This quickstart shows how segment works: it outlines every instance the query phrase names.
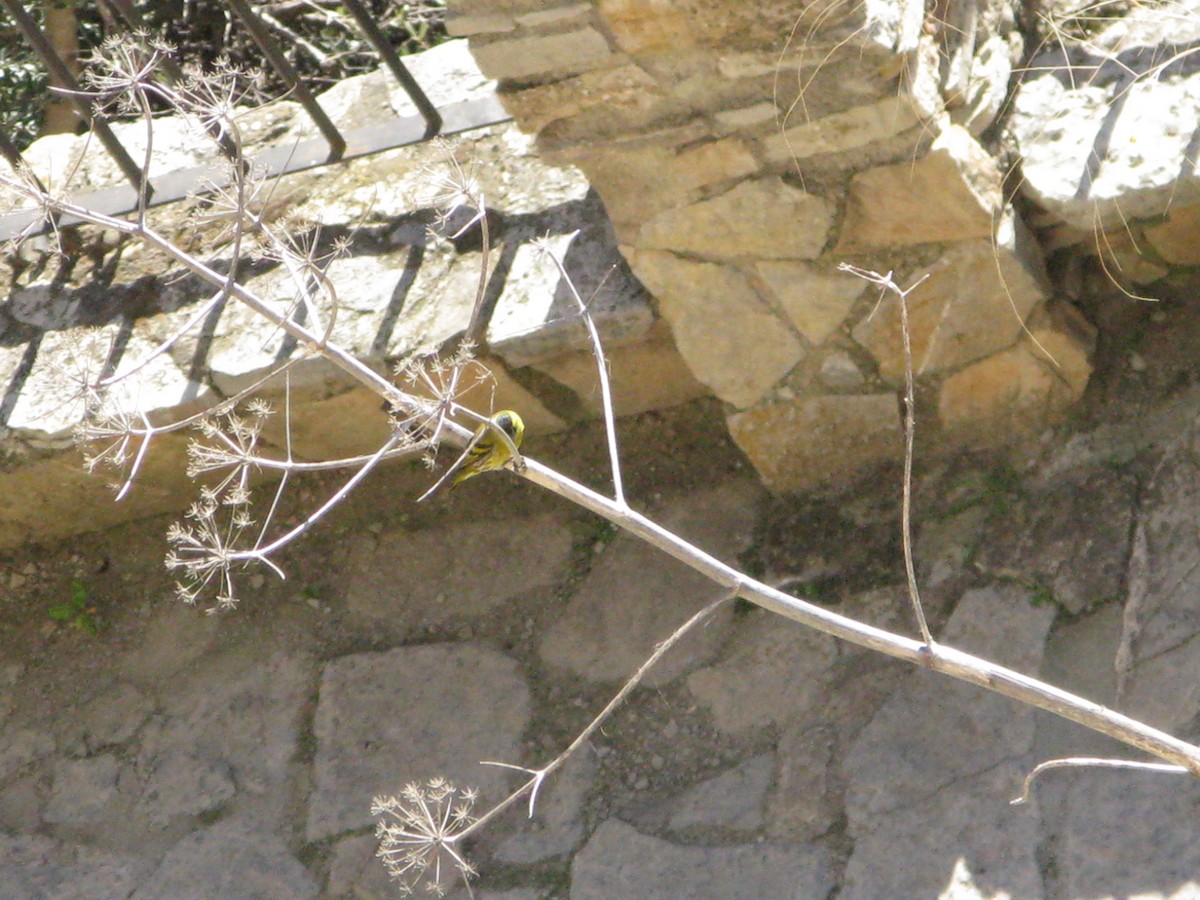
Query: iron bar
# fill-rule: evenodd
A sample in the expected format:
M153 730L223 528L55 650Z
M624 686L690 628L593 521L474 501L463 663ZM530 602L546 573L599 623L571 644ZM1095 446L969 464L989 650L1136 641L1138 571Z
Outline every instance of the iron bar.
M301 104L325 139L328 146L325 162L333 162L342 159L346 148L345 139L300 79L299 75L279 50L269 34L245 0L225 0L242 21L272 67L288 86L288 92Z
M0 126L0 154L9 164L15 170L19 170L24 162L19 150L5 129Z
M18 0L0 0L0 4L9 15L47 68L52 80L57 82L66 92L67 97L90 130L94 132L130 184L140 189L143 182L143 171L124 148L106 123L94 118L88 98L84 95L78 82L64 60L59 56L40 29L34 19Z
M426 136L431 137L438 134L442 124L439 112L409 71L403 64L392 46L375 23L370 13L359 0L342 0L342 5L348 10L371 44L413 102L427 123Z

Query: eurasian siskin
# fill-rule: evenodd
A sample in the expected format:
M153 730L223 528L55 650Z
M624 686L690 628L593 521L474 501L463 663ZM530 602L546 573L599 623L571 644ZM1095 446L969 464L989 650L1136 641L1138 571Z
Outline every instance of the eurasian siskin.
M513 452L508 443L497 432L497 428L507 436L515 449L520 447L524 432L524 424L520 416L513 410L502 410L494 415L477 429L466 449L452 467L428 490L417 501L425 500L450 478L453 486L482 472L503 468L513 457Z
M459 462L451 484L456 485L477 474L501 468L506 465L513 455L509 445L494 430L499 427L511 441L513 446L519 449L523 438L524 424L520 416L513 410L502 410L494 415L488 422L481 425L473 437L464 458Z

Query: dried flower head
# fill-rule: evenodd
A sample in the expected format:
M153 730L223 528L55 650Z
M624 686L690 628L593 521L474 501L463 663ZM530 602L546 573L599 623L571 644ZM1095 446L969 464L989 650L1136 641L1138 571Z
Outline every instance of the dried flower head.
M444 227L452 221L459 222L455 214L462 210L468 211L469 215L465 223L456 228L451 236L452 239L459 237L486 214L485 197L481 186L475 174L460 163L450 143L440 139L439 144L446 157L446 164L427 167L423 173L427 179L425 202L439 210L439 217Z
M482 384L494 383L494 378L484 365L474 359L474 346L463 342L452 355L414 354L396 364L394 372L410 396L411 402L405 409L392 411L393 425L403 436L402 445L414 450L421 446L428 448L426 463L432 465L445 421L454 414L462 395Z
M376 830L379 846L377 853L392 878L398 880L403 895L409 895L421 884L427 892L444 897L455 870L468 881L478 873L456 846L462 831L475 821L471 813L478 798L477 790L470 788L460 790L443 778L433 778L425 784L408 783L398 796L380 796L373 799L371 812L378 820Z
M84 85L94 96L97 109L114 107L119 114L138 114L144 112L142 104L146 94L157 92L164 57L175 53L172 45L143 31L108 36L91 55L84 77Z
M184 79L179 86L174 105L180 114L193 119L204 130L218 140L229 139L240 145L237 119L262 100L262 73L257 70L240 68L232 63L227 56L221 56L210 66L203 68L192 63L184 68Z
M188 477L217 472L224 472L218 482L201 488L201 499L190 507L183 522L175 522L167 532L171 549L165 562L169 569L183 571L175 592L181 600L193 605L203 593L215 594L215 605L206 610L209 614L235 607L238 602L233 586L233 571L236 566L247 564L247 543L242 536L255 525L250 479L257 462L256 452L262 425L273 412L269 402L255 398L246 403L241 412L230 407L200 420L196 425L204 439L190 442Z

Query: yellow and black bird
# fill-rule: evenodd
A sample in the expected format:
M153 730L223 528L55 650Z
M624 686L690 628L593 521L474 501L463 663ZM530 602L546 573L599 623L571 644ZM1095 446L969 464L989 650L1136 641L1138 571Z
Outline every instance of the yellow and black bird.
M480 473L503 468L514 458L514 450L520 448L524 433L524 424L519 414L511 410L501 410L478 428L466 448L450 469L427 491L418 499L418 503L428 498L450 477L454 486ZM501 436L501 431L508 439Z

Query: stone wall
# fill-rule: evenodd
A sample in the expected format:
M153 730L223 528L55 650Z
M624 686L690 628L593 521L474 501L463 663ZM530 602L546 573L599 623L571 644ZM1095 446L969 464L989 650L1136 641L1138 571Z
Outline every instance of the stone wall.
M547 164L534 150L531 137L509 123L457 136L452 153L465 162L487 200L492 237L485 256L476 230L458 240L437 239L428 231L437 218L436 176L451 164L447 149L433 141L286 177L271 189L270 217L286 211L293 226L330 255L326 273L336 287L338 307L332 339L381 371L390 371L396 360L440 347L467 327L484 265L488 269L486 346L477 357L489 377L459 399L483 412L504 407L519 409L531 433L544 434L598 414L597 372L575 302L554 264L536 251L535 241L548 241L590 307L609 354L618 415L631 415L684 402L707 394L683 364L647 293L620 255L603 209L578 168ZM117 504L107 476L85 472L72 438L83 415L80 370L129 372L193 317L213 291L167 257L86 226L68 235L63 258L50 236L27 241L0 272L6 297L0 315L0 547L61 538L188 505L196 488L185 475L189 430L156 437L134 488ZM288 391L278 378L260 392L279 409L290 406L291 450L302 460L330 459L374 452L390 432L379 398L318 358L309 358L271 324L236 303L222 303L141 372L121 397L128 412L162 426L237 393L289 361ZM37 141L24 156L44 182L82 192L121 182L120 172L85 136L59 135ZM406 95L381 71L341 81L318 100L343 131L375 124L382 117L412 113ZM481 74L461 39L406 61L439 105L493 96L494 84ZM314 136L311 124L294 103L283 101L244 112L240 119L248 154ZM156 120L152 174L214 162L212 145L176 118ZM152 224L224 271L231 262L219 221L197 234L184 204L151 210ZM270 259L243 262L243 283L281 310L295 301L295 288L285 267ZM137 154L145 144L145 128L137 122L115 125L117 137ZM285 444L281 426L272 423L263 433L262 449L279 455ZM353 237L345 253L333 253L338 241Z
M534 433L558 430L598 413L595 368L567 286L531 245L547 234L599 320L621 415L660 409L710 393L725 403L727 427L769 488L784 492L839 484L901 452L898 403L904 373L897 299L838 269L844 261L921 284L909 300L922 454L1025 440L1070 409L1090 382L1096 338L1094 298L1117 286L1131 296L1160 296L1159 285L1189 288L1200 221L1200 188L1189 160L1196 127L1194 42L1200 2L1145 8L1033 53L1011 0L939 4L894 0L771 5L454 0L448 12L456 40L408 62L439 104L490 96L497 86L518 124L463 135L456 154L472 163L491 208L489 323L482 360L496 380L474 402L518 407ZM59 537L187 504L193 490L182 474L186 435L158 441L139 490L116 506L102 481L83 473L69 444L81 412L63 362L75 356L100 364L113 341L128 365L189 317L208 292L162 259L84 230L66 263L57 263L47 241L28 243L9 271L0 316L0 546ZM429 242L429 171L445 161L444 150L424 144L284 179L273 191L275 207L334 241L358 228L358 244L329 268L343 303L334 337L380 369L411 352L439 346L465 327L484 257L476 241ZM155 422L182 416L253 381L296 349L231 305L214 314L202 336L159 358L131 401ZM297 359L292 366L293 446L305 459L368 452L388 431L377 400L316 360ZM380 73L345 81L320 98L328 114L345 129L411 111L399 89ZM81 190L114 183L120 174L83 139L57 135L34 144L27 155L42 178L57 185L72 171ZM313 136L293 103L282 101L243 115L250 150ZM162 118L155 138L156 172L203 163L195 137ZM289 279L267 262L249 268L250 287L286 303ZM168 233L185 219L168 208L155 214ZM136 153L141 126L117 127Z
M1073 308L1054 298L1038 244L1007 198L994 133L1023 44L1013 0L774 4L654 2L495 2L453 0L450 31L468 36L483 72L499 80L503 102L548 158L580 167L607 206L625 257L654 296L690 369L728 408L729 429L771 488L791 491L836 482L900 451L895 399L904 375L897 301L838 269L843 261L895 274L902 285L929 276L910 301L914 367L922 385L926 447L993 444L1039 429L1081 396L1090 375L1091 328Z

